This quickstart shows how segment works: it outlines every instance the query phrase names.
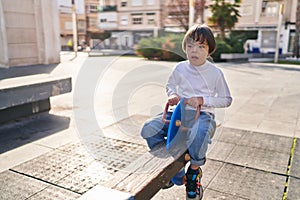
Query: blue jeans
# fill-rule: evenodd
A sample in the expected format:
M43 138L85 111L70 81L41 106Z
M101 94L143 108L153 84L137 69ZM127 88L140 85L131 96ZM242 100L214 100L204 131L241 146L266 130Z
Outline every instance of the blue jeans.
M186 145L191 158L190 162L194 165L201 166L205 164L206 158L206 153L208 148L208 144L210 144L216 128L216 123L214 119L214 114L206 112L201 112L199 117L197 121L194 121L195 111L191 110L185 110L185 120L181 122L190 129L187 133L187 138ZM168 128L168 124L164 124L162 120L162 114L160 114L155 117L145 122L141 132L142 137L146 140L149 147L151 149L156 145L160 143L165 142L165 137L167 136Z

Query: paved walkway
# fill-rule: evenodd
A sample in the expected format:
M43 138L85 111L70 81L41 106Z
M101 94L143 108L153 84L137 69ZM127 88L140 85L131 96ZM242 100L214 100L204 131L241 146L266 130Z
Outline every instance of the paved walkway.
M123 170L142 154L148 150L144 140L140 139L139 132L142 123L148 118L161 110L166 99L164 92L164 83L174 64L170 62L162 62L146 61L140 58L111 56L103 57L89 57L80 52L75 60L72 54L63 52L60 65L44 73L59 74L70 74L73 78L73 93L51 98L52 109L49 114L45 113L0 126L0 199L89 199L93 194L95 185L105 186L117 171ZM232 106L227 109L220 109L217 113L217 119L222 125L218 130L209 149L207 164L203 168L203 184L205 188L204 199L282 199L285 195L290 199L300 199L300 141L296 139L300 137L299 105L300 91L300 68L296 66L253 63L236 64L230 63L220 63L227 79L234 98ZM167 190L162 190L152 199L185 199L184 186L177 186Z

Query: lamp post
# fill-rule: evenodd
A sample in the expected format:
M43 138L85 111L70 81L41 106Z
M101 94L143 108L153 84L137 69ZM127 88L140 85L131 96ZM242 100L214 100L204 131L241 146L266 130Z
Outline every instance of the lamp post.
M281 27L283 15L283 4L280 4L279 9L279 14L277 28L276 46L275 50L274 63L278 63L279 51L280 43Z
M189 27L193 26L194 22L195 5L195 0L189 0Z
M76 13L75 0L72 0L72 16L73 32L73 49L75 54L75 58L77 55L78 48L77 45L77 24Z

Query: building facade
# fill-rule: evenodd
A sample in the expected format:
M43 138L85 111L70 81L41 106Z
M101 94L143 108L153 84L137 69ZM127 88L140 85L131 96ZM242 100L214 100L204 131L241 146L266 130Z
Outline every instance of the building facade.
M166 0L162 1L158 0L75 0L76 6L84 5L83 12L77 14L78 18L78 23L79 41L86 40L88 44L92 47L96 45L101 48L113 48L122 49L133 48L142 37L156 36L161 30L177 32L183 32L184 30L178 22L176 27L176 21L172 20L172 16L168 16L168 9L171 9L170 5L174 5L176 1ZM295 29L297 0L242 0L239 10L241 16L233 30L253 31L257 31L257 40L248 40L246 45L248 53L274 53L275 50L278 27L280 27L280 53L289 54L293 51L293 43L295 36ZM71 24L71 14L60 9L61 29L61 36L66 37L61 39L61 43L65 45L72 36L70 24ZM205 3L204 10L199 18L195 18L196 22L202 21L210 26L209 18L212 14L209 7L214 2L211 0L204 1L200 0L200 4ZM279 14L279 10L282 3L283 9L282 22L278 26ZM95 38L95 35L100 34L106 35L106 39L102 44L101 40ZM71 0L57 0L64 3L70 5Z
M121 0L119 1L102 1L101 10L99 14L99 19L100 23L99 28L104 31L111 31L111 37L104 41L104 45L109 46L120 49L127 49L134 48L134 46L141 38L145 37L154 36L158 35L158 31L162 28L161 20L162 10L162 1L156 0Z
M295 37L296 21L296 16L297 0L243 0L240 6L239 11L241 16L237 24L235 25L234 30L257 31L257 40L248 40L246 45L248 49L247 51L251 53L274 53L276 48L276 42L278 27L280 27L280 33L279 52L283 54L292 54L293 50L293 42ZM283 5L282 21L279 23L280 15L280 5ZM212 15L207 9L205 14L206 18L206 22L208 23L208 18ZM207 1L207 8L213 1Z
M59 23L57 5L57 1L31 0L0 0L0 67L10 67L24 65L45 64L60 63ZM47 10L47 12L43 11Z
M58 0L59 21L60 33L60 37L61 49L64 50L72 49L73 43L73 31L72 10L72 0ZM87 24L85 6L85 0L75 0L74 2L76 6L75 5L76 11L77 29L78 41L78 45L82 45L82 43L84 43L86 39L87 28Z

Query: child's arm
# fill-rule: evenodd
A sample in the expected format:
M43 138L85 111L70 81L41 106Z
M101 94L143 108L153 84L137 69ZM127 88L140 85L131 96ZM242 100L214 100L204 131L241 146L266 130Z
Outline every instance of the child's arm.
M168 101L169 105L173 106L174 105L178 105L176 104L180 101L180 97L177 93L178 78L176 74L175 67L169 77L166 87L166 92L168 96Z
M212 97L213 96L204 96L203 99L203 105L208 107L221 108L228 107L231 105L232 101L232 99L228 85L223 74L223 72L216 83L216 96Z

